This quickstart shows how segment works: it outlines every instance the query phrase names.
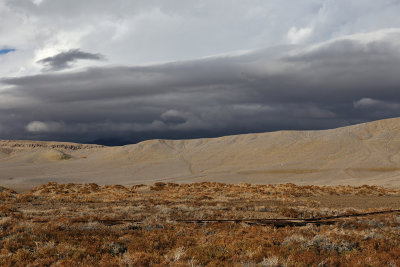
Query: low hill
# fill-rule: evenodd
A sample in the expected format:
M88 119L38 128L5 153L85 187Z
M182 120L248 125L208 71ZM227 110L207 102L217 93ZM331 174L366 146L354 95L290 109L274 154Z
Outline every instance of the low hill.
M73 182L77 183L122 184L153 183L157 181L174 182L189 182L212 181L231 183L286 183L326 185L346 184L351 185L373 184L392 187L400 185L400 117L334 129L315 131L283 131L255 134L250 134L203 139L183 140L151 140L132 145L113 147L70 143L0 140L0 185L17 188L30 187L52 181L63 183Z

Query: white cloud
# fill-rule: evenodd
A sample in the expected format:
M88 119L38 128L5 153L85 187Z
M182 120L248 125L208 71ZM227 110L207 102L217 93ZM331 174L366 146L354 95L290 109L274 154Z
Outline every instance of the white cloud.
M291 27L287 34L288 41L289 39L289 43L294 44L298 44L303 42L312 35L312 28L305 27L307 28L303 28Z
M363 98L359 100L354 102L353 104L354 108L359 109L376 108L385 109L389 109L395 110L400 108L400 104L399 103L395 103L384 101L374 99L370 98Z
M28 123L25 128L28 132L35 133L43 133L54 132L60 130L62 125L60 123L54 122L47 122L37 121L33 121L29 123Z
M188 113L181 112L173 109L171 109L161 114L161 118L168 121L185 121L188 116Z
M26 126L26 130L33 133L46 132L50 131L49 130L49 128L47 124L43 122L37 121L32 121Z
M354 107L357 108L361 108L370 107L382 104L382 101L377 100L369 98L363 98L359 100L354 102Z
M41 3L45 0L32 0L33 3L38 6L41 4L43 4Z

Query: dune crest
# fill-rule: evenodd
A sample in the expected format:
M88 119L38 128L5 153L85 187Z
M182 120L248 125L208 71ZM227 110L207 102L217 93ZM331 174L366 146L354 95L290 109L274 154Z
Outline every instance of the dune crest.
M121 184L152 183L156 181L186 182L213 181L233 183L241 182L258 183L283 183L290 182L300 184L333 185L344 184L355 185L370 184L386 186L400 186L400 117L328 130L312 131L284 131L188 140L151 140L132 145L116 147L70 143L52 142L0 140L0 184L10 186L34 186L48 181L65 182L93 182L103 184Z

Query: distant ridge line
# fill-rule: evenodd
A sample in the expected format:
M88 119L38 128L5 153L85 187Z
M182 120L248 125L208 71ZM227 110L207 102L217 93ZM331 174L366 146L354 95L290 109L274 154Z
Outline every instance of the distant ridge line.
M19 140L14 140L0 139L0 147L5 147L16 148L20 147L33 148L39 147L48 148L53 148L55 149L60 148L76 150L77 149L99 148L108 147L120 147L132 145L137 144L142 144L147 142L158 141L178 142L181 141L187 142L193 140L215 140L223 138L230 138L246 136L253 135L260 135L272 133L287 132L309 133L314 132L323 132L342 129L351 129L359 127L371 126L376 127L386 127L389 129L400 129L400 117L396 117L394 118L390 118L348 125L325 129L315 130L282 130L262 132L250 133L237 134L214 137L195 138L183 139L165 139L159 138L144 140L140 142L116 146L112 146L95 144L78 143L74 142L50 141Z

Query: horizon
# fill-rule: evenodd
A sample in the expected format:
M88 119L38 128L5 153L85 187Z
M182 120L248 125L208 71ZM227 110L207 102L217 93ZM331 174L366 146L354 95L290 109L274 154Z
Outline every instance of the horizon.
M333 130L346 127L350 127L359 125L366 124L387 120L400 119L400 117L393 117L377 120L363 122L331 128L321 129L297 129L295 130L285 129L261 132L252 132L232 134L206 137L192 138L191 137L187 138L174 139L172 138L155 138L142 140L135 142L131 143L125 140L103 140L100 142L82 143L71 141L44 140L15 139L0 139L0 141L23 141L30 142L28 141L37 142L62 143L74 143L78 144L99 145L108 147L119 146L132 145L141 143L147 141L161 140L172 141L188 140L207 139L214 139L232 136L247 135L258 134L279 132L292 131L299 131L303 132L312 131L322 131Z

